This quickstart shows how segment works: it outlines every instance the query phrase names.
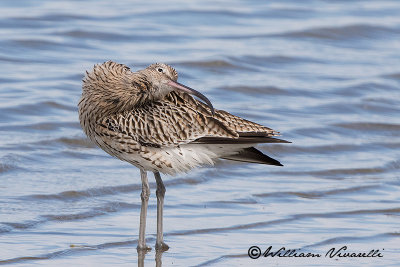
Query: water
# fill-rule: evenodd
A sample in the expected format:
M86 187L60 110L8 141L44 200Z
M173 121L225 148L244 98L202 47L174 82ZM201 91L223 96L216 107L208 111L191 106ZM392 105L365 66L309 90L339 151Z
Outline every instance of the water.
M400 181L399 177L400 119L400 1L384 1L147 1L141 4L128 1L10 1L0 2L0 186L0 264L19 266L99 266L136 265L138 261L137 246L140 199L139 169L110 157L87 140L78 123L77 108L83 73L94 65L111 59L138 69L155 62L169 63L179 71L180 81L206 94L216 107L276 129L293 144L259 145L260 149L281 161L285 168L221 161L214 167L198 169L186 175L166 178L165 239L171 250L157 256L164 266L264 266L268 265L335 266L397 266L400 258ZM247 249L254 244L266 250L271 245L275 251L281 247L322 254L321 258L270 258L249 259ZM374 248L383 252L383 258L324 258L325 253L333 246L338 249L344 245L352 252L368 252ZM150 176L152 193L149 209L147 235L149 245L154 247L156 227L155 181ZM146 266L156 265L154 248L143 260Z

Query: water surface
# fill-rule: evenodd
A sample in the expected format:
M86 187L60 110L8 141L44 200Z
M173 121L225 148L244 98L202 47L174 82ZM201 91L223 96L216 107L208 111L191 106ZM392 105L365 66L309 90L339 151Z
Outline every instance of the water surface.
M195 170L186 175L163 177L167 188L165 211L165 239L171 249L162 255L163 266L264 266L268 265L335 266L397 266L400 258L400 181L399 177L400 119L400 3L396 1L190 1L147 1L141 4L128 1L6 1L0 3L0 187L0 264L20 266L98 266L137 265L137 246L140 203L140 178L138 169L109 156L88 141L79 126L77 111L83 73L97 63L112 60L129 65L134 70L155 62L169 63L178 70L180 81L206 94L216 107L276 129L293 144L259 145L260 149L283 163L284 167L257 165L220 161L215 166ZM247 248L254 245L278 249L282 247L323 254L331 248L346 245L354 252L383 251L383 258L344 259L315 258L311 259L261 258L254 261L247 256ZM150 176L152 193L149 208L147 230L148 244L154 247L156 227L155 182ZM146 267L156 265L154 248L144 259Z

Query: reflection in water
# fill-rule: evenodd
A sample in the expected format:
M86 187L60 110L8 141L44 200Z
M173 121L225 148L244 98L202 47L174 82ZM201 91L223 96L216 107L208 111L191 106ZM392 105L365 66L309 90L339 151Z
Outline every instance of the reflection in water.
M163 250L156 250L155 256L156 266L157 267L161 267L162 265L162 256L164 252Z
M145 255L146 255L148 251L142 250L137 250L138 256L138 267L144 267L144 263Z
M141 250L138 250L138 267L144 267L144 262L146 254L150 251ZM162 265L162 256L165 251L163 250L158 250L156 249L155 253L155 257L156 267L161 267Z

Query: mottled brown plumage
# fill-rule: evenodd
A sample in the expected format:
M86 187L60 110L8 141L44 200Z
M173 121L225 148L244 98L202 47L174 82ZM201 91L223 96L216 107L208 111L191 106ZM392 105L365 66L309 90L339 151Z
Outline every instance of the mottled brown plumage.
M233 115L225 111L219 110L214 110L210 101L202 94L177 82L178 74L173 68L165 64L158 63L136 72L132 72L127 66L109 61L95 66L91 72L87 72L83 82L83 90L82 97L79 103L79 117L82 128L90 139L109 154L134 165L141 169L142 175L142 182L146 188L147 177L143 178L143 173L150 171L155 172L158 187L157 197L163 200L163 194L158 192L165 191L158 173L174 174L178 172L185 172L199 165L212 164L218 158L274 165L282 165L278 162L252 147L257 143L265 143L288 142L277 138L277 132L269 128ZM144 231L141 223L138 248L145 248ZM157 247L163 247L162 234L157 234ZM195 99L190 94L197 96L207 103L205 104ZM142 203L147 203L143 196L144 188L142 193ZM159 211L162 218L162 203Z

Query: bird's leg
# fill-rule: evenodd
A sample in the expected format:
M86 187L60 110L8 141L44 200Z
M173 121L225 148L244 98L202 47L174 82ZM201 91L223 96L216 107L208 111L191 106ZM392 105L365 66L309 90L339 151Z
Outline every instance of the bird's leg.
M156 192L157 200L157 235L156 246L156 250L160 250L165 251L169 249L169 246L164 243L163 238L163 213L164 197L166 190L162 180L159 172L157 171L158 172L154 172L155 179L156 179L157 188Z
M151 250L151 248L147 246L146 245L145 235L146 221L148 202L150 194L150 190L147 176L147 172L144 170L140 169L141 175L142 186L141 199L141 205L140 220L139 233L139 237L137 249L138 251L147 250Z

